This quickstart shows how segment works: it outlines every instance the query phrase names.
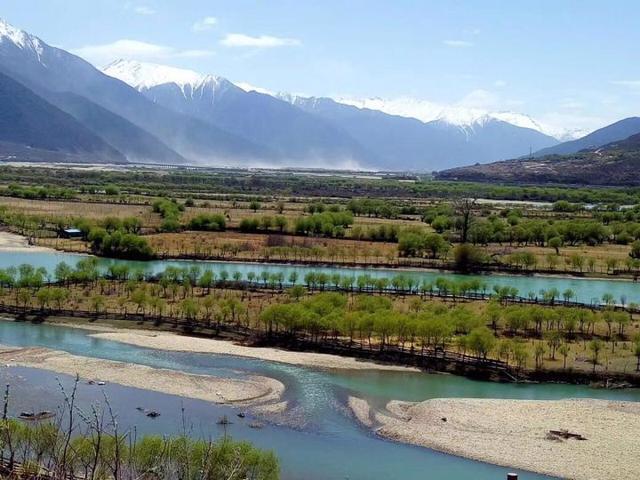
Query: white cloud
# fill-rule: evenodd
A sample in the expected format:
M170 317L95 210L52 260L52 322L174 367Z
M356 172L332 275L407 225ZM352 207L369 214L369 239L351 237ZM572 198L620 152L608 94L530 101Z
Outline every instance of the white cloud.
M471 42L463 40L445 40L444 39L443 44L449 47L458 48L468 48L474 46L473 42Z
M192 27L192 31L197 33L209 30L213 28L218 22L217 18L212 16L207 16L195 22Z
M97 65L102 65L120 58L126 59L147 60L164 60L172 58L196 58L210 56L215 52L209 50L191 49L178 49L173 47L127 39L121 39L108 44L96 45L88 45L72 50L72 53L80 56Z
M236 33L227 34L221 41L221 45L228 47L243 47L264 48L268 48L288 46L299 46L303 43L300 40L293 38L276 37L267 35L253 36Z
M494 82L494 86L497 88L502 88L506 86L507 84L507 82L503 80L497 80Z
M631 89L640 89L640 80L616 80L610 82L611 84L619 86L627 87Z
M133 8L134 12L140 15L153 15L157 12L154 9L148 6L138 6Z

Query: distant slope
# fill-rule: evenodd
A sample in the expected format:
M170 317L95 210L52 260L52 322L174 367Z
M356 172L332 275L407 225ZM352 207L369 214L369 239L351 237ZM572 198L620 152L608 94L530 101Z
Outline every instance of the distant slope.
M367 151L345 132L319 117L271 96L254 92L246 92L224 78L166 66L129 60L117 60L103 69L104 73L122 80L142 93L153 102L180 113L194 117L227 131L267 147L278 156L280 161L307 166L312 161L318 166L344 166L350 163L362 166L374 164L375 154Z
M531 129L523 128L492 118L487 118L468 127L460 127L444 121L436 121L425 123L415 119L386 114L380 111L346 105L327 98L309 98L282 96L301 109L319 116L344 130L368 150L375 152L381 158L379 168L394 170L408 170L431 171L479 162L481 163L528 154L530 148L537 149L556 144L558 140Z
M70 115L58 109L12 78L0 73L0 140L5 146L5 150L26 151L14 146L19 146L41 150L81 156L85 156L93 161L106 162L127 162L121 153L81 124Z
M534 157L541 157L554 154L563 155L575 153L587 149L592 149L617 141L622 140L630 136L640 132L640 117L631 117L619 121L595 131L579 139L563 143L534 152Z
M447 170L437 173L436 178L443 180L484 181L499 182L601 185L639 186L640 180L640 134L636 134L624 140L608 144L594 150L586 150L568 155L550 155L539 158L510 160L483 165L477 165Z
M179 164L187 162L183 157L168 147L157 138L127 120L96 104L81 96L64 92L51 93L46 96L48 100L62 110L68 113L125 155L130 162L169 164Z

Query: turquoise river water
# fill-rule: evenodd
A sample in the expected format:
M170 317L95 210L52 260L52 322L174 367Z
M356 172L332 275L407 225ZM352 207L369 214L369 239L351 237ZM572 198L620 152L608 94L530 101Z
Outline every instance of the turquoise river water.
M107 395L122 427L135 427L141 433L179 433L186 427L194 436L215 437L223 433L215 421L224 413L234 418L234 424L227 427L227 432L237 439L247 439L264 448L273 449L281 459L284 480L297 479L323 480L336 479L381 480L400 478L410 480L500 480L513 470L440 453L431 450L384 440L358 424L347 411L346 400L349 395L362 396L378 407L392 399L416 401L442 397L553 399L585 397L640 401L640 390L597 390L582 386L548 384L532 385L502 384L474 381L456 376L406 372L351 371L331 372L239 357L158 351L95 338L85 331L57 326L9 322L0 322L0 344L16 346L41 346L86 356L122 361L189 372L230 377L259 374L279 379L286 385L290 409L285 417L269 422L260 430L248 427L251 418L235 419L236 409L117 385L95 386L80 384L79 403L86 408ZM12 384L11 412L29 409L52 409L63 402L56 374L36 369L5 367L0 369L0 381ZM512 285L524 291L554 286L560 290L572 287L582 299L599 298L605 292L626 296L631 301L638 298L637 285L630 282L533 277L495 276L483 277L486 282ZM41 252L18 254L3 252L0 256L0 268L26 263L51 269L61 260L74 264L81 256ZM244 264L211 263L203 264L214 270L253 272L297 269L304 276L305 267ZM130 263L149 272L163 270L167 264L188 265L204 262L172 261L166 262ZM137 406L156 409L163 414L158 418L149 419L136 410ZM521 480L536 480L550 477L519 471ZM396 275L395 270L367 270L370 275ZM426 272L409 272L422 278L429 275L450 277L454 275ZM344 274L356 271L347 269L324 269ZM69 386L71 378L61 376L62 383ZM182 421L181 408L185 411L186 422Z
M375 278L386 277L390 278L401 273L421 281L433 282L440 277L452 280L462 280L476 278L480 279L488 286L488 292L492 291L494 285L517 287L520 296L527 296L530 291L537 294L542 290L557 289L560 293L570 288L575 294L574 300L584 303L599 303L605 293L612 294L617 303L624 299L625 303L640 303L640 284L634 281L554 276L490 274L484 275L467 275L436 271L369 268L358 268L307 266L288 264L267 264L232 262L208 262L193 260L168 260L134 261L99 258L100 266L106 267L115 263L127 263L133 271L138 270L149 274L162 272L167 266L186 267L197 265L203 270L210 270L218 273L225 270L231 279L234 272L241 272L243 280L250 271L258 275L264 271L271 273L283 272L286 280L293 271L298 272L298 283L302 283L306 273L311 271L353 276L368 275ZM84 255L55 252L0 252L0 268L5 268L27 262L35 267L45 267L52 275L56 265L63 261L74 266Z

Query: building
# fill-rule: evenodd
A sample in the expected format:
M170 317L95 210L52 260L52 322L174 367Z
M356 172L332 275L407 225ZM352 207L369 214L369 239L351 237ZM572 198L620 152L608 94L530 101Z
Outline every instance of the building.
M67 228L62 230L61 235L62 238L74 239L83 237L83 232L80 230L76 228Z

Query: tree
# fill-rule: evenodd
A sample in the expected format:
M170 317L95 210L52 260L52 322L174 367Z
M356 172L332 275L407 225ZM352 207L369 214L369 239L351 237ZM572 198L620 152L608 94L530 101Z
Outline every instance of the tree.
M190 322L194 322L199 312L200 306L195 300L190 298L186 298L181 302L180 306L180 310L185 318Z
M637 240L632 243L631 248L631 252L630 250L629 256L634 259L640 259L640 240Z
M466 344L471 351L479 358L486 359L487 356L496 345L496 339L492 331L485 327L476 327L466 337Z
M453 207L456 213L459 217L460 231L461 231L460 240L463 244L467 242L469 230L473 219L472 214L477 201L475 198L460 198L453 201Z
M256 200L254 200L250 202L249 208L255 212L253 213L257 212L257 210L261 208L261 204Z
M567 370L566 369L567 362L567 358L570 352L570 350L569 346L565 343L564 343L559 347L558 352L562 355L563 359L563 369Z
M484 263L484 254L479 248L467 243L463 243L455 247L453 252L455 265L456 269L464 272L476 270Z
M101 295L93 295L90 300L91 305L93 310L94 310L96 315L98 315L104 306L105 304L105 297Z
M598 365L599 355L603 347L602 343L599 339L595 339L590 342L588 346L591 353L591 357L590 361L593 365L593 373L595 373L596 367Z
M536 342L534 349L534 350L536 369L540 369L543 367L545 348L543 344L539 342Z
M555 361L555 355L556 351L560 346L562 342L562 338L561 333L556 330L552 330L554 331L547 332L546 337L547 344L551 350L551 359Z
M548 245L549 247L554 249L557 255L561 254L560 253L559 249L563 246L563 243L561 238L557 236L556 237L550 238L548 241Z
M282 232L287 228L288 224L286 217L280 215L275 217L274 221L275 225L279 232Z

